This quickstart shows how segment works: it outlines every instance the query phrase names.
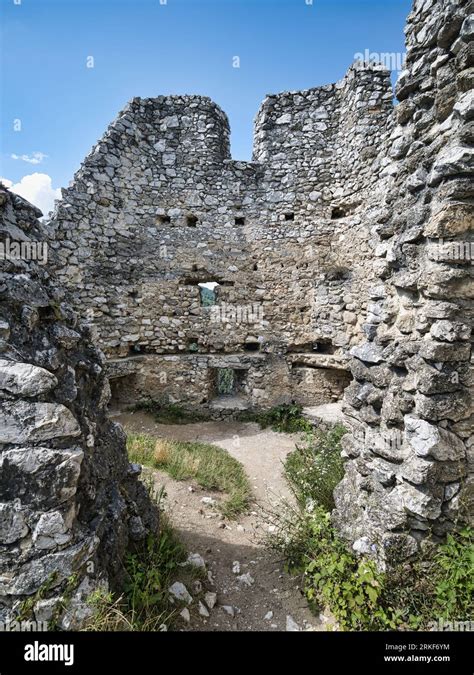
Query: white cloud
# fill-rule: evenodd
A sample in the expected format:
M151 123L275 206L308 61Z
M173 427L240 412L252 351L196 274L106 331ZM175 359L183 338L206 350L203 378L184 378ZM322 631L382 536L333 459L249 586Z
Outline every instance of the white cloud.
M11 154L11 159L23 161L34 165L39 164L46 158L49 156L41 152L33 152L32 155L22 154L24 155Z
M45 216L53 209L55 199L61 199L61 189L52 187L52 180L49 175L42 173L35 173L25 176L16 184L7 179L0 178L0 181L13 192L21 196L33 204L41 210Z

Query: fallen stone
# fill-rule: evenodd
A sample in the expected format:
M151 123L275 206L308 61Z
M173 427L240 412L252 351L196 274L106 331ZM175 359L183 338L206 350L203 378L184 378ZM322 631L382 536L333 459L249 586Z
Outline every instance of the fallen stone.
M203 588L202 583L200 580L194 580L193 583L193 590L196 595L198 595L202 592Z
M181 582L175 582L169 587L168 591L172 597L176 600L180 602L184 602L188 605L192 603L193 598L189 593L185 585Z
M211 592L206 592L204 598L206 604L209 609L212 610L216 604L217 600L217 593Z
M200 554L196 553L190 553L185 563L182 563L182 565L188 565L196 568L205 569L206 565L204 560Z
M184 608L180 611L180 615L185 622L188 623L190 622L190 613L188 608Z
M294 619L290 616L292 615L287 615L286 618L286 631L289 632L299 632L302 630L301 629Z
M249 587L253 585L255 581L253 577L248 572L237 577L237 581L240 583L245 585Z
M210 497L205 497L201 498L201 503L202 503L209 506L213 506L217 504L217 501L214 499Z

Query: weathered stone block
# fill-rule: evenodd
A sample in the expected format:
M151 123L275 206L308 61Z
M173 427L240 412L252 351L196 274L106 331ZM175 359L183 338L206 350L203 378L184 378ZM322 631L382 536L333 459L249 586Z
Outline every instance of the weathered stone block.
M424 418L438 422L446 419L453 421L457 421L461 420L469 414L471 402L469 391L462 389L456 395L448 397L443 394L436 394L429 396L419 393L415 396L415 408L416 414Z
M406 512L420 518L433 520L439 517L441 513L441 500L436 498L429 493L424 491L420 488L414 486L409 483L404 482L403 484L396 487L391 494L391 499L399 503Z
M22 447L0 453L0 501L7 501L19 498L22 503L41 510L47 510L73 497L76 492L80 469L84 454L81 448L59 449L54 449L42 447Z
M7 503L0 503L0 541L6 545L14 543L23 537L28 533L29 529L25 519L24 509L22 511L20 500L17 499Z
M474 226L474 217L470 206L462 204L448 204L434 214L433 214L424 227L423 234L427 237L439 238L446 237L455 237L471 231Z
M420 344L419 355L427 360L441 363L446 362L462 362L469 361L471 352L471 348L469 344L463 344L459 343L455 344L444 344L432 341L425 341Z
M70 410L63 405L54 403L31 403L21 401L12 403L2 403L0 409L0 443L13 443L22 444L30 442L41 442L56 438L80 436L81 431L79 425Z
M439 320L432 325L430 331L431 335L436 339L448 342L463 341L469 340L471 336L471 327L459 322L453 322L445 320Z
M466 449L464 444L460 438L450 432L413 415L408 415L404 417L405 427L405 436L408 446L412 448L419 457L430 457L442 461L464 459L466 456Z
M68 578L88 560L93 556L99 542L98 537L90 537L89 539L67 549L56 553L48 554L24 564L18 572L11 572L3 571L0 575L0 595L7 596L15 596L30 595L36 592L47 580L51 580L51 588L55 587Z
M46 370L37 366L31 364L8 361L4 359L0 359L0 389L8 391L12 393L27 397L35 397L46 393L58 385L57 378Z

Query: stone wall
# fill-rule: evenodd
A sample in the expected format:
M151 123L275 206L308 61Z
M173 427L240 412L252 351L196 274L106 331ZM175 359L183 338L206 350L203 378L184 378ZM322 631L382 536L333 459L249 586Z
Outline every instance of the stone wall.
M75 304L94 327L96 339L113 363L111 377L133 373L131 398L162 395L189 406L209 404L214 397L212 355L227 355L247 372L243 389L246 407L265 407L292 400L313 405L339 399L349 379L344 353L363 335L363 320L358 321L362 289L371 282L368 269L371 211L377 208L384 179L385 160L377 153L391 126L392 94L388 71L359 63L337 84L300 92L290 92L266 98L256 119L254 162L237 162L230 159L228 118L210 99L198 96L175 96L131 100L83 163L70 188L65 189L50 226L60 260L58 276L75 296ZM200 301L199 282L218 282L218 307L203 307ZM290 353L310 356L302 373ZM248 359L247 351L258 351L264 358ZM329 352L336 367L326 366Z
M401 74L397 87L396 123L387 149L392 162L385 200L386 217L375 227L373 243L376 252L379 281L370 296L368 340L351 350L354 381L345 393L347 412L354 420L353 434L345 436L346 475L336 492L336 523L357 550L376 553L380 560L393 561L414 553L428 534L441 539L459 518L473 515L474 425L472 347L472 329L474 318L474 293L472 189L473 63L474 3L461 0L416 0L408 20L406 70Z
M107 419L106 411L110 393L103 354L92 344L88 331L65 300L64 293L50 275L41 249L34 249L43 238L36 218L42 214L31 205L1 187L0 192L0 241L2 249L0 270L0 621L7 622L22 614L25 600L32 600L34 618L39 621L53 621L65 628L79 626L89 611L85 602L91 591L120 583L124 551L131 544L140 542L157 524L157 515L142 484L138 481L139 467L130 465L127 459L124 434L121 428ZM23 250L23 259L4 259L3 247L12 242L30 246L28 254Z

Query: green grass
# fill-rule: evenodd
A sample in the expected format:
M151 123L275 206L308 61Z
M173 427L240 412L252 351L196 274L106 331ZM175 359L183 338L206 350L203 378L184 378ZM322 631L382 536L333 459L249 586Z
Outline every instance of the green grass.
M183 572L182 564L187 558L186 549L176 536L163 511L160 517L160 531L156 534L149 534L144 545L137 550L125 556L124 565L126 576L122 595L118 596L106 591L97 591L88 598L88 604L94 609L94 617L86 626L86 631L160 631L165 625L167 629L172 626L178 610L170 600L168 588Z
M205 414L195 411L189 411L176 404L170 404L166 402L150 399L146 399L136 403L131 409L135 411L145 412L153 416L154 420L158 423L162 424L177 425L188 424L206 420L207 418Z
M270 427L273 431L285 433L310 432L313 428L310 422L302 416L302 407L295 404L283 404L262 412L244 412L237 416L239 420L245 422L256 422L264 429Z
M234 518L244 512L248 507L251 495L251 489L249 481L241 464L224 450L213 445L196 442L180 442L154 438L143 434L129 434L127 441L129 460L153 468L163 470L177 481L193 479L203 488L209 490L214 490L227 494L226 498L219 506L222 513L229 518Z

